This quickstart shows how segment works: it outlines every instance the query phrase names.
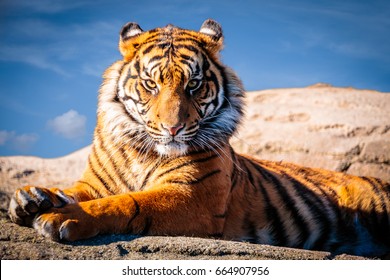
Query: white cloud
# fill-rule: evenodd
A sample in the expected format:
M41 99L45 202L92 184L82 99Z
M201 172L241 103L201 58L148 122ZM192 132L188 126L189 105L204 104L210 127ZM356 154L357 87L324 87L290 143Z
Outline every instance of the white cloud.
M69 111L48 121L47 124L48 128L65 138L70 139L77 139L81 138L85 135L86 131L86 117L80 114L74 110L69 110Z
M39 136L38 135L34 133L30 133L18 134L14 131L9 131L4 130L0 131L0 146L9 146L11 149L16 150L21 152L25 152L31 148L36 142L39 138Z

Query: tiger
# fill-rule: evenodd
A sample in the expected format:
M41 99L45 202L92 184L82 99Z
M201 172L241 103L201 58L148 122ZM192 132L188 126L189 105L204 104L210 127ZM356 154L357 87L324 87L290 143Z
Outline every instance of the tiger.
M113 63L103 74L103 82L99 90L96 127L86 167L80 179L67 189L29 185L16 190L9 203L9 216L14 223L34 228L39 234L58 242L71 242L106 234L181 236L221 239L312 250L317 250L365 256L383 256L390 252L390 183L371 177L360 177L338 172L301 166L293 163L268 161L235 152L229 141L243 122L245 93L243 84L235 72L220 61L224 38L221 25L210 18L203 22L199 31L183 29L170 24L144 32L136 22L125 23L120 32L119 49L123 58Z

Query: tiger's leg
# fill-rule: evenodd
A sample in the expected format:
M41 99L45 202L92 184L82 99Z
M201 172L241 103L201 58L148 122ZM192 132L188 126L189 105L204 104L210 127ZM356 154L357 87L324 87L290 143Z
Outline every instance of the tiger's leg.
M66 240L71 241L93 237L99 234L122 233L149 235L176 235L205 236L222 235L224 223L220 213L226 206L223 196L201 197L204 195L193 194L173 188L144 191L118 195L68 205L62 208L53 208L48 212L41 215L34 221L34 228L41 234L54 240ZM202 203L198 203L200 199L207 199Z
M88 191L87 187L81 182L77 182L73 187L62 191L57 188L47 188L31 186L27 186L17 189L11 199L8 212L11 220L15 223L26 226L32 226L32 221L36 215L53 207L57 208L77 202L93 199L92 195Z

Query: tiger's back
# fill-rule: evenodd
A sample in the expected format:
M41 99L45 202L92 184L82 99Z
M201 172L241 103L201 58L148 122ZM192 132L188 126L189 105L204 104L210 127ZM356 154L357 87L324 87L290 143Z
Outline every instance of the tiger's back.
M237 168L235 179L241 187L232 192L231 209L232 220L237 219L242 222L240 226L233 222L231 227L227 218L225 236L229 239L235 235L251 242L301 248L330 251L334 253L347 252L351 254L371 256L382 255L388 252L390 247L390 184L375 178L359 177L337 172L299 166L291 163L262 161L244 156L236 156L241 170ZM243 208L234 197L245 197L244 201L250 201L250 207Z
M284 246L372 256L378 256L390 252L390 185L374 178L361 178L340 173L303 167L288 163L264 161L237 154L228 143L242 119L244 90L241 82L234 72L219 61L219 54L223 42L222 29L216 21L206 20L198 32L178 28L171 25L145 32L135 23L127 23L120 32L120 51L124 57L106 70L99 96L97 120L92 149L85 172L80 180L71 188L62 191L28 186L17 190L10 203L9 216L16 223L33 227L41 234L56 240L77 240L107 233L123 233L157 235L178 235L212 237Z

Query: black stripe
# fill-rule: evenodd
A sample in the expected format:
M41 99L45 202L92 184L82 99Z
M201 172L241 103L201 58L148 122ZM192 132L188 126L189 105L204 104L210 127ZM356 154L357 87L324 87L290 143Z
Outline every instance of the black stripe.
M198 127L199 126L199 122L197 121L196 120L195 124L189 127L188 127L187 131L189 131L193 130L193 129Z
M236 107L234 109L240 113L242 116L243 112L243 110L239 105L228 101L230 98L231 94L229 90L227 76L225 72L225 68L217 62L215 61L210 57L209 59L218 70L222 78L222 80L223 92L225 97L222 104L221 108L218 110L225 110L223 109L228 108L232 105ZM237 121L235 124L239 123L238 122L238 119Z
M255 182L253 177L252 174L251 169L250 171L246 165L245 166L247 171L247 175L250 183L251 183L252 187L252 191L253 189L256 193L257 191L257 186L256 188L257 184Z
M225 213L219 214L214 214L213 216L218 219L225 219L226 218L226 214L227 214L225 210Z
M137 73L139 74L140 72L140 64L139 57L137 57L135 63L134 62L134 67Z
M148 32L151 33L155 32L155 34L149 36L147 40L146 41L142 43L142 46L148 45L149 43L154 44L159 41L161 40L159 40L161 36L161 34L156 30L152 30Z
M140 235L148 235L149 232L152 224L152 217L146 217L145 219L145 223L144 228L141 232Z
M116 191L113 191L108 183L104 180L100 174L103 173L104 173L113 184L115 184L115 182L102 165L102 164L100 161L98 154L97 154L95 145L93 145L92 150L95 160L99 168L99 173L91 164L91 168L94 173L94 174L103 184L108 191L112 194L116 194Z
M244 216L242 220L241 228L244 232L244 238L241 240L254 243L258 243L257 228L257 224L255 220L254 222L253 215L253 209L255 209L252 202L254 197L257 197L256 193L258 192L257 188L256 188L259 184L252 175L253 174L252 170L251 165L246 165L251 162L245 161L242 165L243 168L245 168L247 175L247 179L249 179L249 185L248 181L242 186L245 204L244 211Z
M385 200L384 199L383 194L379 189L377 184L381 185L373 178L366 177L362 177L362 179L369 183L369 184L372 188L374 192L381 202L380 205L382 213L383 212L387 212L386 209L387 209Z
M320 234L317 240L311 245L310 249L322 249L328 240L330 235L331 229L331 222L329 218L323 210L321 210L319 205L324 206L322 200L314 193L306 187L301 183L286 173L282 172L283 175L289 178L293 185L294 189L298 195L302 198L304 204L309 208L311 213L316 221L316 226L320 228Z
M79 183L87 185L91 190L94 194L95 198L100 198L104 197L104 195L100 193L99 189L96 188L92 185L87 182L82 180L78 180L77 182L79 182Z
M168 169L158 175L155 179L155 182L163 176L171 172L186 166L197 163L205 162L215 158L219 156L216 154L210 156L209 157L197 159L195 160L191 160L181 164Z
M117 81L118 87L120 86L124 87L126 87L126 83L127 84L129 79L137 79L138 77L138 75L132 75L131 67L129 67L125 78L123 81L124 82L120 85L119 82L120 76ZM130 62L126 62L128 63L125 63L122 67L120 71L122 71L129 63L130 65ZM119 93L119 90L118 91Z
M210 58L203 53L202 54L203 66L202 66L204 74L208 69L209 71L210 65L209 59L213 62L211 59L212 58ZM216 64L214 63L213 63L214 65ZM220 70L219 67L218 70Z
M131 194L128 194L128 195L133 201L135 208L135 212L129 221L128 221L126 229L127 228L129 232L129 233L133 233L137 234L133 231L131 224L136 217L140 214L140 208L138 203L135 199Z
M180 54L180 56L183 60L188 61L194 62L194 61L193 57L183 54Z
M151 58L150 59L148 62L148 64L150 64L156 61L162 60L162 59L166 58L166 53L162 54L164 55L158 55L154 56Z
M155 46L155 47L160 49L164 49L168 48L169 49L173 47L171 42L163 41L162 42L156 45Z
M121 180L124 185L128 190L133 191L135 190L134 185L133 187L132 182L127 181L126 178L123 168L127 168L129 165L129 158L127 154L125 152L122 146L118 147L115 143L115 145L113 144L117 150L117 154L119 154L122 158L124 162L121 166L121 169L119 166L118 169L119 170L121 176Z
M100 169L99 172L105 174L112 183L116 185L116 181L115 180L111 175L109 171L105 168L100 160L101 159L97 152L96 147L96 145L93 145L92 151L95 157L95 159ZM111 161L111 159L104 149L103 150L100 144L99 145L99 149L104 154L108 161ZM97 133L97 138L99 134L100 133ZM99 138L98 137L99 142L101 142Z
M107 160L112 164L113 168L113 170L111 171L115 172L116 178L120 178L119 179L123 186L126 186L128 189L128 185L124 178L124 175L121 168L119 168L115 161L112 157L113 156L107 149L99 131L98 132L96 136L99 143L99 147L103 152L108 159Z
M216 75L213 71L210 70L208 71L210 75L208 77L206 74L206 80L214 83L216 88L216 92L217 93L214 93L216 96L217 94L220 90L219 83L218 79Z
M158 133L159 131L157 133L153 131L149 130L148 129L148 133L151 135L156 136L164 136L160 133Z
M187 60L181 59L180 62L181 63L185 65L193 71L191 62L190 62Z
M237 169L237 166L239 163L237 159L236 154L232 147L230 146L229 145L230 150L230 154L232 161L231 181L231 188L230 192L235 188L237 184L237 180L240 172L241 171Z
M306 205L309 207L321 229L321 235L313 244L312 249L325 249L329 243L331 233L334 232L341 235L345 235L343 230L346 226L345 222L342 217L342 214L339 207L334 203L338 196L334 190L330 188L326 189L333 195L331 196L325 192L323 186L317 181L312 180L309 176L314 175L318 176L318 173L306 168L301 168L291 164L282 164L281 168L287 168L289 172L304 180L318 190L326 201L325 203L317 194L312 191L308 191L305 185L294 178L293 175L282 172L285 176L289 177L295 189L304 200ZM332 220L326 211L328 207L336 217L335 221ZM262 163L267 166L267 161Z
M381 213L378 213L375 208L375 203L372 207L371 216L375 214L375 220L377 221L376 225L369 229L374 236L378 236L379 239L388 244L390 244L390 229L389 218L388 214L389 210L385 201L386 198L384 197L385 193L378 188L383 186L378 180L374 178L362 177L362 178L371 185L375 193L379 198L381 202L380 204L381 208ZM374 203L374 201L371 202Z
M159 78L161 83L164 83L165 80L163 72L163 66L161 65L159 65L159 71L158 69L159 74ZM154 65L156 66L159 64Z
M231 188L230 192L236 187L237 183L238 176L237 172L238 174L239 172L236 167L234 161L233 164L233 169L231 175L232 173L231 178Z
M335 251L339 249L344 247L346 242L350 243L352 239L353 240L356 240L356 236L357 236L355 229L352 225L353 225L355 217L346 211L346 209L339 209L342 211L337 212L338 216L338 218L339 224L338 222L337 227L338 233L337 240L332 243L329 247L331 251ZM344 188L344 190L347 194L348 197L351 197L351 193L350 193L348 188ZM359 207L359 205L356 206Z
M186 33L181 33L183 34L177 33L182 37L175 38L174 42L176 43L179 42L189 42L197 44L198 46L202 48L204 47L204 43L202 43L199 39L195 37L190 34Z
M200 118L203 118L204 117L204 113L201 108L203 106L197 102L199 101L194 100L196 101L195 102L197 103L197 106L194 106L194 107L198 114Z
M141 185L141 190L143 190L146 186L148 182L150 177L156 170L160 165L159 163L155 163L155 164L148 172L143 181Z
M199 49L196 47L192 45L188 44L178 44L174 46L176 50L177 49L183 48L193 52L196 54L200 53L199 52Z
M124 163L121 167L121 174L123 174L124 179L126 176L125 177L123 173L123 168L128 168L128 165L129 167L131 161L129 158L129 156L124 149L124 147L122 146L120 146L117 153L119 153L123 159ZM135 189L134 185L132 185L132 182L125 180L125 185L129 191L134 191Z
M191 185L199 183L204 180L212 176L221 172L221 170L215 170L213 171L208 173L199 178L189 181L171 180L169 180L163 183L172 184L189 185Z
M271 245L285 245L287 238L285 234L285 230L283 225L282 220L278 212L276 207L274 207L266 189L260 181L257 181L256 184L260 190L262 194L264 208L267 219L267 223L268 223L272 226L268 229L273 238L271 239L275 242ZM244 159L244 161L242 161L241 168L245 168L245 174L251 174L252 172L245 163L250 163L253 167L254 163L248 159ZM254 238L257 239L257 233Z
M201 42L198 41L200 40L188 38L183 38L185 39L176 39L175 42L174 47L177 48L181 48L191 46L191 48L190 50L197 54L201 51L204 52L206 52L205 45Z
M93 166L91 161L89 157L88 162L88 163L93 174L101 183L110 194L113 195L114 193L110 190L106 181L98 174Z
M153 48L155 48L155 44L151 44L151 45L147 47L143 50L142 54L145 55L152 51Z
M149 106L149 107L141 109L142 110L138 110L138 106L137 109L138 113L141 115L146 115L149 111L151 108L151 106ZM147 103L149 103L148 101Z
M380 225L381 225L381 221L383 217L383 215L382 215L376 211L376 206L377 206L373 198L370 201L370 206L368 211L365 211L360 215L366 218L361 220L362 224L364 224L368 229L374 236L381 231L387 233L387 231L383 229Z
M302 198L305 205L310 209L310 213L312 213L314 218L316 221L316 226L319 226L321 232L318 238L311 247L311 249L324 249L326 243L329 239L329 236L331 232L331 226L332 222L324 209L326 208L324 201L319 198L317 194L310 190L308 188L305 184L297 180L291 175L281 170L281 174L286 177L291 181L298 196ZM300 178L305 178L309 171L303 168L296 169L291 166L282 164L280 167L289 169L288 170L292 173L296 175ZM329 198L326 195L323 189L319 186L313 185L314 186L321 191L324 196L329 202ZM305 183L310 183L307 179Z
M140 84L138 80L136 80L134 84L134 86L133 90L137 93L138 99L139 100L134 100L133 98L133 100L135 104L139 104L143 105L145 104L142 100L141 95L141 91L140 93L139 86ZM141 86L143 87L142 84Z
M211 92L212 94L211 90L210 85L209 83L205 83L204 87L203 85L203 94L199 96L202 101L200 101L201 106L203 106L209 103L208 101L206 102L205 102L201 99L206 99L211 95L213 95L209 93ZM199 89L200 91L202 88L201 86Z
M205 153L209 153L211 151L202 149L200 150L194 150L188 153L186 153L188 154L181 157L183 157L192 156L201 154Z
M279 195L284 204L289 211L296 225L299 229L301 238L296 245L299 247L302 247L304 242L309 235L309 231L307 226L301 215L299 214L298 209L293 201L290 197L285 188L277 178L268 171L264 170L261 166L252 161L249 161L253 166L260 174L263 179L264 179L271 184L268 185L272 186ZM274 233L280 245L287 245L287 238L283 224L278 225ZM275 220L280 221L284 220L280 216L275 207L271 205L271 200L269 206L271 215L269 219L275 224ZM264 197L265 194L265 200L269 200L268 194L266 194L265 187L260 187Z
M256 243L257 241L257 229L256 224L250 217L250 213L252 212L247 212L244 217L243 220L242 228L245 232L245 237L246 237L243 241L251 242L252 243Z
M140 154L144 153L146 148L141 146L143 146L143 144L142 140L137 141L133 141L133 138L131 144L130 142L131 148L131 149L135 151Z
M313 171L305 169L301 169L298 171L294 170L291 166L284 166L289 168L291 172L299 172L299 175L305 180L317 189L326 200L328 202L327 205L336 216L336 220L331 222L330 217L327 216L327 221L329 226L329 232L333 231L336 235L341 236L346 236L349 231L346 228L346 224L343 217L340 207L337 206L336 203L339 197L335 190L330 188L326 188L330 195L325 191L322 185L308 176L313 175ZM325 203L321 204L326 208ZM335 246L337 245L332 245ZM332 247L335 248L337 247Z
M157 63L155 64L149 69L148 68L148 73L145 74L148 74L150 76L154 70L155 68L159 67L159 71L161 76L161 65ZM162 80L161 82L163 82Z

